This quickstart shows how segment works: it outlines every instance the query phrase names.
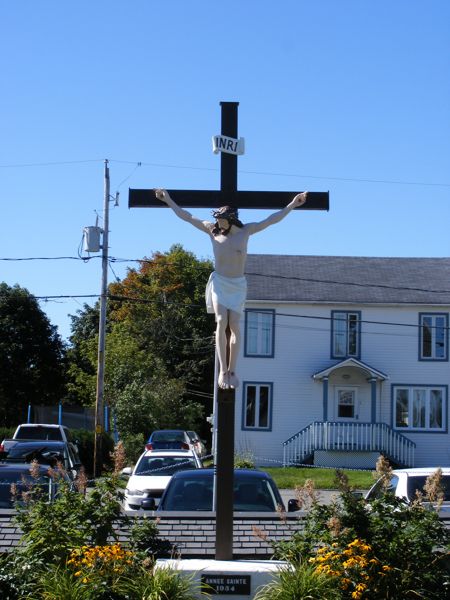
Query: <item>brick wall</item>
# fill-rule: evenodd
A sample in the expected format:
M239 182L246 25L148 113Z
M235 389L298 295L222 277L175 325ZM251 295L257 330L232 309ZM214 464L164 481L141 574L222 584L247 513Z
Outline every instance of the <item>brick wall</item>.
M289 539L293 531L299 530L303 525L302 517L304 513L300 512L295 514L287 514L282 520L277 513L249 513L244 516L240 515L234 519L233 533L233 554L235 558L262 558L266 559L272 556L270 541ZM149 513L147 518L156 519L160 538L168 541L175 549L176 556L184 558L204 558L215 557L215 514L207 511L200 516L196 513L187 513L159 513L157 519L154 513ZM7 552L20 543L21 533L14 523L13 519L15 514L13 510L0 510L0 552ZM118 530L119 540L126 543L128 535L126 530Z

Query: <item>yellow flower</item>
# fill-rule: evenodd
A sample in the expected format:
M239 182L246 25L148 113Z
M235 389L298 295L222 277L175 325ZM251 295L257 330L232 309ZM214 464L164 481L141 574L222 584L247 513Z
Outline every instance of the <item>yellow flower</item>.
M357 559L353 557L354 558L350 558L344 562L343 563L343 567L346 568L350 568L358 564L358 563Z
M365 584L361 583L360 583L356 585L356 590L359 591L363 591L365 590L367 586Z

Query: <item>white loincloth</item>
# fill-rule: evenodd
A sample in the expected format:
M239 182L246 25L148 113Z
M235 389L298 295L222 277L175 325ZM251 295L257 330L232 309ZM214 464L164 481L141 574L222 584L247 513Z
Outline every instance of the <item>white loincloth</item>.
M213 271L210 276L205 291L205 299L208 313L214 313L213 300L218 304L226 308L239 313L243 312L247 291L247 282L245 277L224 277Z

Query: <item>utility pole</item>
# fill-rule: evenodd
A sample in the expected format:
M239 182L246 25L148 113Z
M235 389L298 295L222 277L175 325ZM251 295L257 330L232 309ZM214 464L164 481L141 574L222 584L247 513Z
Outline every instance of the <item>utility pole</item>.
M98 344L97 379L96 395L95 418L94 470L94 477L100 476L102 468L102 436L104 429L104 384L105 350L106 317L107 297L108 248L109 218L110 184L108 161L106 158L104 165L104 222L102 244L102 276L100 302L100 310Z

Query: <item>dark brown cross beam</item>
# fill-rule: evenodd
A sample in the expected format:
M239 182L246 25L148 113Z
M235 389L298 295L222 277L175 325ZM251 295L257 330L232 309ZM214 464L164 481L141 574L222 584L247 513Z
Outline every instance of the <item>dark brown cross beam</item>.
M222 206L235 206L241 209L280 209L286 206L298 192L274 191L238 191L190 190L173 190L168 191L173 200L180 206L188 208L218 208ZM156 198L154 189L129 189L129 207L167 208L167 205ZM329 210L329 192L308 192L308 198L306 204L295 210Z
M193 208L216 208L227 205L245 209L271 209L284 208L298 192L262 191L237 191L237 155L221 152L221 183L220 190L168 190L169 194L179 206ZM237 125L238 121L237 116L238 102L221 102L222 113L221 134L234 139L238 138ZM155 207L162 208L167 206L155 197L155 189L129 189L129 207ZM329 192L309 192L307 202L298 210L329 210Z
M235 389L224 390L219 388L217 392L217 410L216 419L217 429L216 484L215 490L216 502L216 560L231 560L233 556L233 497L234 461ZM271 209L284 208L298 192L237 191L237 155L221 151L221 189L216 191L194 190L168 190L171 197L180 207L201 208L216 208L227 205L245 209ZM238 102L221 102L221 135L234 140L238 139L237 114ZM167 206L156 198L154 189L129 189L129 207L151 207L162 208ZM306 203L298 209L303 210L329 210L329 192L309 192Z

